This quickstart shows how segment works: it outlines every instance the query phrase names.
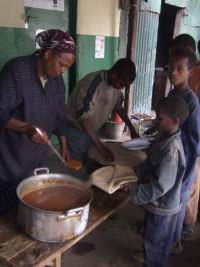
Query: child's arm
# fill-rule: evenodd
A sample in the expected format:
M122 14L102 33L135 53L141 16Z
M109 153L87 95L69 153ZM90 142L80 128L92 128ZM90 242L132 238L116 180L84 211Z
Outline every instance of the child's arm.
M177 174L178 166L178 149L175 147L168 147L168 148L165 152L161 161L158 167L155 172L155 176L151 177L150 181L148 183L140 184L136 185L138 184L131 183L130 188L131 200L136 204L142 205L152 201L155 201L169 191L173 186L175 182Z
M185 154L195 157L199 156L200 154L200 110L199 103L197 97L192 94L190 95L189 95L187 99L185 99L188 105L190 113L188 118L187 119L181 126L181 137L184 149Z
M182 134L181 133L183 146L184 148L185 154L196 157L200 155L200 113L198 114L195 112L191 112L190 117L187 121L185 125L181 128Z

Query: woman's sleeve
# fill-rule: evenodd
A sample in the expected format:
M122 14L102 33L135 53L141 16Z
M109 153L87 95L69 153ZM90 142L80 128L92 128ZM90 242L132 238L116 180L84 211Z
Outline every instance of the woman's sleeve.
M191 98L190 102L188 104L190 112L189 116L185 123L180 127L181 129L181 137L185 153L185 154L190 155L195 157L200 156L200 109L198 101L195 96L195 98Z
M12 111L14 109L22 102L22 96L20 90L20 86L21 80L17 70L14 68L8 65L6 65L3 69L0 74L0 129L3 129L8 122L13 118Z
M58 136L65 136L67 131L67 121L65 109L65 94L66 90L64 82L62 77L61 76L59 82L58 80L59 91L63 92L59 94L58 95L59 99L58 112L57 110L56 122L53 130L53 134L57 135Z

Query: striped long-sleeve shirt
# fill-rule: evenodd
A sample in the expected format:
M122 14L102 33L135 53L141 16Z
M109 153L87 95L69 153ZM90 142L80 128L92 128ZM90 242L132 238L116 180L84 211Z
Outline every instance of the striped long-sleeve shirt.
M95 72L89 74L79 81L75 88L73 90L68 101L67 106L67 117L76 127L81 128L79 123L80 119L84 118L88 119L92 128L95 132L108 120L109 116L114 108L118 108L122 104L123 100L121 90L117 89L112 86L107 84L106 70L102 70Z

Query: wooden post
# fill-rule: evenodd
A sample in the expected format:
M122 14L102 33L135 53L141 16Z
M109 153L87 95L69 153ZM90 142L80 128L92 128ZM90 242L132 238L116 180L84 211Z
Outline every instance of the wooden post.
M43 267L47 266L50 267L61 267L61 253L59 253L54 259L49 262L45 263L44 263Z
M136 26L137 16L138 4L138 0L130 0L129 22L128 30L128 34L127 53L127 58L132 59L130 60L134 61L135 51L135 44ZM130 116L131 109L130 111L131 103L131 92L132 87L131 85L125 88L125 101L124 106L126 113Z
M56 261L56 267L61 267L61 254L59 254L58 256L57 254Z

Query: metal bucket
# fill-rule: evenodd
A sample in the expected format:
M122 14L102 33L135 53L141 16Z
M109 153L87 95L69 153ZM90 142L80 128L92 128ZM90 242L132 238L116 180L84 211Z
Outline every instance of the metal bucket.
M17 190L17 194L19 201L17 219L18 226L28 235L37 240L47 242L56 242L68 240L72 238L81 234L85 229L87 225L88 220L89 210L90 204L93 197L92 191L81 181L74 177L69 175L53 173L50 174L48 168L34 169L34 175L24 180L18 185ZM54 185L57 186L62 185L67 185L74 186L86 194L88 201L85 205L80 207L64 211L51 211L41 210L33 207L28 204L22 200L23 197L32 191ZM45 174L38 174L39 171L45 171Z
M110 139L119 140L122 136L125 125L125 123L123 122L117 122L111 121L107 121L106 124L106 134Z

